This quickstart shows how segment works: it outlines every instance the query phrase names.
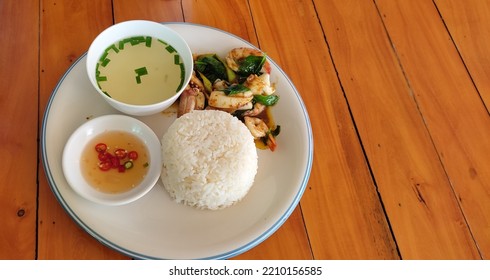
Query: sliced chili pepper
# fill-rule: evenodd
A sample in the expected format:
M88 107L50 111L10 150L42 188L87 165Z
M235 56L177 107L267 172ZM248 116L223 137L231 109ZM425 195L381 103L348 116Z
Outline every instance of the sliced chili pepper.
M107 150L107 145L104 143L99 143L95 146L95 150L100 153L101 152L103 152Z
M99 169L103 171L107 171L111 169L112 168L112 164L111 161L102 161L104 162L99 162Z
M111 158L113 156L109 153L105 152L99 152L98 155L98 159L101 161L105 161Z
M114 155L118 158L120 159L124 159L127 155L127 151L124 149L119 148L114 151Z
M128 158L132 160L136 160L138 157L138 153L135 151L130 151L128 154Z
M112 168L119 168L120 164L121 166L119 159L117 157L113 157L111 158Z

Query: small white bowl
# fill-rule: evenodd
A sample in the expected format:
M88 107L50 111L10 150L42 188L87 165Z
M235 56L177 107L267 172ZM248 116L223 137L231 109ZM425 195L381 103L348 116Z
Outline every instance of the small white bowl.
M96 203L107 205L120 205L132 202L143 196L150 191L159 179L161 171L161 148L159 140L151 128L142 122L134 118L123 115L105 115L89 120L76 129L69 138L64 148L62 158L62 167L66 180L75 192L86 199ZM126 192L114 194L103 193L97 190L88 183L84 177L81 170L81 161L82 153L85 147L93 138L102 133L109 131L123 131L131 133L140 139L147 147L149 154L149 170L142 182L137 186Z
M119 23L111 26L99 34L94 40L90 46L87 55L86 66L89 80L97 91L111 106L120 111L129 115L140 116L155 114L164 110L174 103L183 91L190 80L193 69L193 63L192 52L184 39L176 32L160 23L142 20L133 20ZM146 105L137 105L125 103L114 99L103 93L97 84L96 71L97 64L102 55L109 46L121 40L135 36L150 36L164 41L172 46L179 54L183 62L185 72L182 86L179 91L169 98L157 103Z

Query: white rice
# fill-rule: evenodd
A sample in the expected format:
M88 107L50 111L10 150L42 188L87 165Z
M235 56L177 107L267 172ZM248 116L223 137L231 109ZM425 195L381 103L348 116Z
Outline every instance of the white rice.
M239 120L228 113L214 110L195 110L180 117L172 124L162 138L162 148L163 164L161 178L165 188L175 201L201 209L209 209L213 210L220 209L230 206L239 201L248 193L254 181L258 165L258 159L253 137L245 125Z

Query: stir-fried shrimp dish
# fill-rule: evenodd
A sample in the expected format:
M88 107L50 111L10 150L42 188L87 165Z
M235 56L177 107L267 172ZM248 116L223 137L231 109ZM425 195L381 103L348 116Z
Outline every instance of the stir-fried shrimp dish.
M257 147L274 151L277 145L275 139L280 131L280 126L275 124L269 109L278 102L279 97L275 92L275 85L271 83L270 78L271 67L265 54L258 50L250 48L234 48L223 58L215 54L206 54L194 55L194 69L192 77L179 99L178 117L193 110L220 110L225 111L235 116L243 122L253 135Z

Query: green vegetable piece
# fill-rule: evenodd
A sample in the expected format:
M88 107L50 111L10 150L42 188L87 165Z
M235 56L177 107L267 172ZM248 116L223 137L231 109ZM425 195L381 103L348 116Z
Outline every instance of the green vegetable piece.
M271 106L275 104L276 104L279 99L279 96L275 95L254 95L253 99L254 101L267 106Z
M270 131L271 134L275 137L279 135L281 130L281 126L279 125L277 125L275 129Z
M151 36L147 36L145 40L145 43L146 47L151 47L152 42L152 38Z
M146 67L142 67L134 70L135 72L138 76L147 75L148 73L147 69Z
M166 48L166 49L169 53L173 53L177 51L170 45L169 44Z
M114 45L116 44L112 44L112 45L108 47L105 51L105 53L108 53L111 49L116 53L120 52L119 51L119 49Z
M146 40L144 36L137 36L129 38L130 40L130 44L133 46L137 45L143 42L146 42Z
M103 91L104 94L110 98L113 98L105 91Z
M176 90L177 92L180 91L180 90L184 85L185 72L185 68L183 63L181 63L179 64L180 68L180 80L181 78L179 85Z
M142 67L134 70L136 74L137 74L136 79L137 84L141 84L141 76L149 74L148 73L148 72L146 68L147 67Z
M160 39L157 39L159 42L166 46L168 45L166 42Z
M99 61L102 62L105 60L108 54L106 50L100 58Z
M107 81L107 77L105 76L96 76L96 78L97 82L106 81Z
M124 168L127 169L131 169L134 165L132 161L126 161L124 164Z
M200 77L203 82L205 88L207 92L212 92L212 84L208 78L203 74L200 72L198 72L198 73Z
M119 50L123 50L124 49L125 41L126 40L120 40L118 44L118 46Z
M246 57L242 60L239 63L239 65L238 74L242 76L248 76L252 74L259 74L266 60L266 56L255 56L251 55L251 56Z
M110 60L109 58L105 58L102 62L101 66L105 67L106 66L109 64Z
M180 60L180 55L176 54L174 56L174 63L175 65L179 65L181 63Z
M227 76L227 81L230 83L234 83L236 80L236 74L227 64L223 59L218 57L218 58L225 67Z
M227 95L232 95L249 91L250 89L247 87L241 84L234 84L229 87L223 90L223 92Z
M228 79L225 66L218 58L215 54L210 54L208 55L203 55L198 58L195 62L195 69L200 72L209 79L210 83L214 83L217 79L226 80Z

